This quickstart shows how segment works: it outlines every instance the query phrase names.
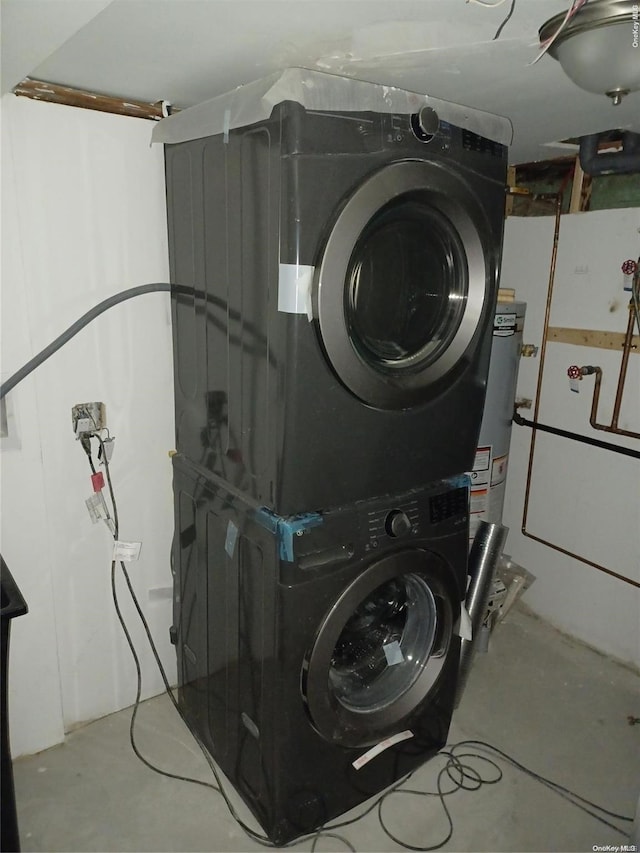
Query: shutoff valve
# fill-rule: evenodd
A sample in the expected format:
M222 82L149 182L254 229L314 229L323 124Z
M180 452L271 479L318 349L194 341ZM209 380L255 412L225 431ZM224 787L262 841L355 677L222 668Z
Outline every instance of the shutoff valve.
M567 373L571 390L577 393L579 392L579 383L585 375L590 375L596 373L597 368L590 366L581 366L573 365L568 368Z

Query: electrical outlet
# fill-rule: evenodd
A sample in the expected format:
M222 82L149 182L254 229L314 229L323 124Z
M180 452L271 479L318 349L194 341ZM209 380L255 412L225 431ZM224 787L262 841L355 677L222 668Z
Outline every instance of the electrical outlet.
M83 435L98 432L106 427L106 412L104 403L100 402L89 402L87 403L77 404L72 407L72 421L73 429L77 439Z

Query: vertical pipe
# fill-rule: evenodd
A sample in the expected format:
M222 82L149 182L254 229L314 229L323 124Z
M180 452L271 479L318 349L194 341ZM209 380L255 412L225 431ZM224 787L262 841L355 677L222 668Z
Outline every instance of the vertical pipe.
M547 295L540 355L540 361L536 389L533 418L534 423L538 421L545 357L548 339L549 320L553 294L558 250L560 225L562 208L562 195L559 193L554 195L555 201L555 220L553 242ZM536 430L533 429L531 438L523 509L522 534L527 535L526 525L527 521L533 463L536 439Z
M633 305L630 301L629 308L629 318L624 341L622 358L612 417L611 427L615 430L618 426L619 415L621 406L627 371L635 321L633 310L632 309Z
M496 567L508 535L508 528L502 525L480 521L469 556L469 571L471 578L466 600L466 604L472 626L471 639L463 639L461 644L460 661L455 703L457 708L463 694L476 650L484 621Z

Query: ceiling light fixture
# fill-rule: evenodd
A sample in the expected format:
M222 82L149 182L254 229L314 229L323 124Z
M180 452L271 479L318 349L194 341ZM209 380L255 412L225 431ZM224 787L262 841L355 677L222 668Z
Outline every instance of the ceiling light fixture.
M609 96L617 106L628 93L640 90L640 3L635 0L590 0L572 16L560 32L566 13L557 15L545 22L538 32L542 45L552 40L547 50L561 65L568 77L581 88L587 91Z

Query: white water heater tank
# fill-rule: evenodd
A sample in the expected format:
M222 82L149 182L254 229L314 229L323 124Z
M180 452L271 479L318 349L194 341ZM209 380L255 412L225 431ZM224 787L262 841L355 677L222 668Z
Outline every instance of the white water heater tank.
M513 301L497 303L494 319L492 345L485 403L479 441L471 477L470 510L470 541L474 539L479 520L491 523L501 523L508 465L509 449L519 363L521 355L526 303Z

